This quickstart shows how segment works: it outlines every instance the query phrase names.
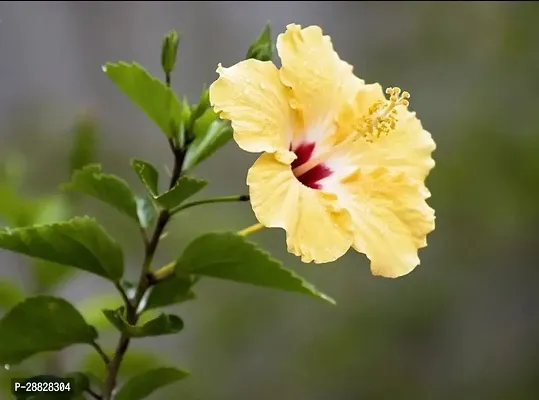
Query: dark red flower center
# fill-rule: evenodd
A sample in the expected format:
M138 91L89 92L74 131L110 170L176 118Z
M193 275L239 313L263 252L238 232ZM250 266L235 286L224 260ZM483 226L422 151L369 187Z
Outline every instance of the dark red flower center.
M319 181L331 175L332 173L331 169L323 163L321 163L299 176L296 176L301 183L306 186L313 189L322 189ZM316 144L314 143L302 143L294 148L289 149L294 152L297 157L294 161L291 166L293 170L310 160L313 154Z

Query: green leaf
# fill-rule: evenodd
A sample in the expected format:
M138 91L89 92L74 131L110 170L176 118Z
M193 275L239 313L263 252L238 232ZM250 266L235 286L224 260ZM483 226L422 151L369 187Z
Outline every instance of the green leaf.
M175 186L170 190L156 197L155 199L163 208L170 209L178 206L187 199L201 190L206 186L208 182L204 180L192 178L193 177L182 176L177 182Z
M129 324L123 316L124 312L123 306L118 309L114 310L107 309L103 310L103 313L108 320L120 331L129 335L129 336L138 338L152 336L158 336L177 333L181 331L184 325L182 320L178 317L174 315L160 314L159 316L144 323L136 326Z
M152 119L168 138L173 138L177 133L182 122L181 117L182 115L180 103L175 93L162 82L148 73L143 67L136 63L131 63L120 62L116 63L107 63L102 69L116 85L138 106Z
M155 206L152 200L147 197L136 197L137 211L139 223L142 228L148 228L152 226L156 219L157 215L157 211Z
M164 367L146 371L133 377L122 386L115 398L117 400L140 400L149 396L158 389L183 379L190 374L186 371L169 367Z
M201 190L207 185L207 181L184 176L179 179L174 187L162 194L158 194L158 183L159 175L156 169L150 164L142 160L132 159L132 166L140 180L146 188L154 200L163 208L170 209L179 205L184 201Z
M84 116L76 122L72 147L69 156L69 165L71 173L87 165L96 161L97 157L97 139L95 122L87 116Z
M17 305L0 320L0 364L16 364L37 353L48 351L56 351L72 345L82 343L91 344L97 337L97 332L92 326L88 325L78 311L66 300L49 296L37 296L26 300Z
M193 106L191 113L190 119L191 123L199 119L211 106L209 95L209 89L204 84L199 101L197 105Z
M38 259L34 259L32 263L32 275L37 285L37 292L50 292L53 288L71 275L78 271L67 266ZM37 225L57 223L66 219L70 216L71 207L67 200L64 196L53 196L48 199L42 199L44 205L32 223Z
M21 289L13 282L5 280L0 280L0 310L6 310L11 308L24 299L24 295Z
M159 195L158 182L159 184L159 173L155 167L151 164L145 161L137 159L131 159L131 165L138 177L141 182L152 197L155 198Z
M284 268L281 263L274 259L267 253L241 236L234 233L210 233L199 237L189 244L175 266L177 275L181 276L190 273L260 286L301 293L307 294L335 304L333 299L317 290L313 285L307 282L290 270Z
M0 248L29 256L64 265L76 267L114 281L119 280L123 274L123 254L121 249L96 221L89 217L77 217L65 222L21 228L0 230Z
M183 166L185 171L189 170L210 156L227 143L233 137L233 130L229 123L218 118L214 111L211 108L206 110L202 116L195 121L193 128L195 139L190 145L186 154Z
M123 180L115 175L102 173L100 164L92 164L84 167L80 170L75 171L70 182L64 185L65 189L80 191L105 203L111 206L138 222L137 206L134 194L128 184Z
M246 59L253 58L262 61L271 61L273 54L273 45L271 37L271 27L268 23L257 39L252 43L247 52Z
M179 143L180 147L183 147L185 144L186 137L186 132L190 132L192 119L191 112L191 108L187 99L185 95L182 99L181 105L182 109L181 120L182 121L178 135Z
M146 310L158 308L181 303L195 299L195 294L191 289L194 282L192 278L188 277L175 277L159 283L153 287L147 300L145 308Z

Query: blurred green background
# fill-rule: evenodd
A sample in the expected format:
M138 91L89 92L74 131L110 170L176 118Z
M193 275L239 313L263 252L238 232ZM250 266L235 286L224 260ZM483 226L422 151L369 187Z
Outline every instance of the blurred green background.
M173 27L183 34L173 85L177 92L196 102L203 84L213 82L217 63L228 66L244 58L246 49L269 19L275 35L291 22L320 25L332 38L336 49L367 82L380 82L384 87L396 85L412 93L412 107L437 142L436 165L427 182L433 195L429 202L437 212L437 227L420 255L423 263L406 278L391 280L371 276L365 257L353 252L331 265L304 265L286 252L282 230L267 230L252 238L337 300L337 308L303 296L207 280L197 287L199 299L173 310L183 317L187 327L180 335L137 340L121 372L124 378L158 363L184 367L193 373L188 379L159 392L150 399L222 400L489 399L539 399L539 269L537 253L539 217L539 100L539 2L1 2L0 7L0 126L1 144L0 217L6 226L64 219L76 213L95 215L126 249L130 277L137 277L143 247L130 222L94 201L65 195L58 186L69 178L70 163L97 159L107 172L117 173L141 191L128 162L132 156L147 159L165 171L171 160L164 136L103 74L100 66L107 61L138 61L160 77L160 42L163 34ZM105 347L113 348L117 335L100 316L100 309L119 301L111 284L93 276L74 274L55 266L32 265L31 259L0 252L0 314L17 297L6 281L14 281L24 294L53 292L79 305L90 323L96 323L105 334ZM158 265L176 257L189 240L210 229L240 229L255 222L248 204L223 204L191 209L174 222L157 258ZM242 152L232 142L194 171L212 184L200 197L246 193L245 174L256 156ZM100 375L99 361L90 348L75 345L54 356L36 356L21 365L0 372L5 387L8 376L22 371L57 373L88 368Z

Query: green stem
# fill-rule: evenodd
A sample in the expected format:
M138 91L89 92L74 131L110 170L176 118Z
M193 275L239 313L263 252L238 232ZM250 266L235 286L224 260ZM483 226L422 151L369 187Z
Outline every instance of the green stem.
M249 195L236 195L234 196L228 196L206 199L187 203L176 208L171 210L171 214L173 215L183 210L200 205L207 204L215 203L234 202L242 202L251 200Z
M130 301L124 289L119 282L115 282L114 284L116 288L119 292L122 298L122 299L126 305L130 303Z
M97 352L101 357L106 365L107 365L110 363L110 359L108 356L101 347L96 341L95 341L91 343L91 345Z
M171 213L167 210L162 210L158 217L154 232L150 239L145 246L145 254L135 295L133 301L129 301L128 296L123 296L126 303L126 319L129 324L136 325L139 317L138 309L140 305L141 301L151 284L148 278L154 256L163 233L171 217ZM121 364L130 344L130 337L122 332L112 359L108 363L102 398L104 400L111 400L118 374ZM183 164L185 157L185 150L177 148L171 140L170 144L174 154L174 167L169 187L173 188L181 175ZM125 293L120 285L120 293Z

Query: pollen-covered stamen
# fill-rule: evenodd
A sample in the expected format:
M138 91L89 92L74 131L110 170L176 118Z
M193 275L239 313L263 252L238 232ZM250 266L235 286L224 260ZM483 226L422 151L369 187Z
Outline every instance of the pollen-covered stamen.
M389 95L389 99L384 101L379 101L375 103L370 107L367 115L358 121L354 128L354 132L357 136L365 139L366 141L371 142L384 135L388 134L395 129L397 120L397 110L394 108L399 105L406 107L409 105L410 94L406 91L402 92L400 88L396 87L386 88L385 93ZM354 141L358 139L355 137Z
M356 141L361 139L367 142L374 142L379 138L388 134L395 129L397 121L397 111L395 107L400 105L406 107L409 105L410 94L406 91L402 91L397 87L391 87L386 89L385 93L389 95L389 99L378 101L370 106L366 115L357 120L347 138L334 147L330 150L320 155L293 169L294 176L299 177L318 165L323 163L336 153L340 151Z

